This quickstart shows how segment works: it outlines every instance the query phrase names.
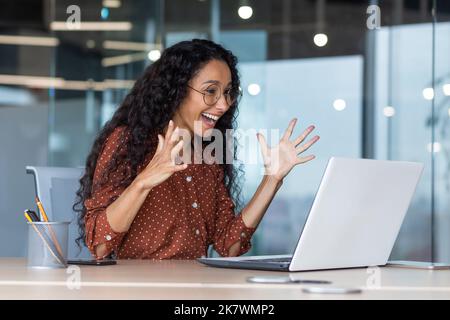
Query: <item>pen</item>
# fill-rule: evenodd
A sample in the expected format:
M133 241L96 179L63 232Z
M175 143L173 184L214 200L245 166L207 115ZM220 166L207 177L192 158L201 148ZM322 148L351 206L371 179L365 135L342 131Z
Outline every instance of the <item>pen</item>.
M34 211L28 209L24 211L29 215L29 216L33 222L40 222L40 220L38 216Z

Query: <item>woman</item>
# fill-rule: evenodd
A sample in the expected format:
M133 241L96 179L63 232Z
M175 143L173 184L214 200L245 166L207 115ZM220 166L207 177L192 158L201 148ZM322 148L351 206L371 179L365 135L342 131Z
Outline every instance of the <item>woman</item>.
M98 260L114 254L115 258L178 259L194 259L206 255L209 244L222 256L238 256L248 251L251 245L250 239L284 178L295 165L313 160L314 156L298 156L318 140L317 136L304 144L300 145L315 127L311 126L297 139L290 139L296 120L292 120L278 146L269 149L262 134L258 136L264 160L266 173L251 200L237 216L233 211L238 200L239 188L236 169L232 164L180 163L176 161L191 143L179 138L182 129L197 137L206 137L213 127L225 136L226 130L234 127L240 93L236 57L229 51L210 41L197 39L179 43L165 50L159 60L147 68L111 119L100 132L87 159L85 172L78 193L80 237ZM230 144L223 143L223 155Z

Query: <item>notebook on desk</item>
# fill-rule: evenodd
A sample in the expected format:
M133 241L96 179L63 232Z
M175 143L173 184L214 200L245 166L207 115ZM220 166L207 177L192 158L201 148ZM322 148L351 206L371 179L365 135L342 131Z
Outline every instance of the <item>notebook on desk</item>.
M200 258L198 261L209 266L219 267L287 271L301 271L378 266L386 265L422 172L424 164L412 162L391 161L364 159L354 159L331 157L328 163L296 247L293 253L273 256L251 256L220 258Z

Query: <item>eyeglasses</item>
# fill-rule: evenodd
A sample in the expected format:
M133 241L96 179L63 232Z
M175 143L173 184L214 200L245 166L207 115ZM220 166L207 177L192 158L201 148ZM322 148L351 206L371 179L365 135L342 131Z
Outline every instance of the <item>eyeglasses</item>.
M203 91L200 91L188 85L187 86L193 90L203 95L203 99L205 104L209 106L214 106L218 101L222 95L222 91L220 86L216 84L212 84ZM223 94L228 105L228 106L232 106L234 104L239 102L242 96L242 91L239 87L237 88L230 88L226 90Z

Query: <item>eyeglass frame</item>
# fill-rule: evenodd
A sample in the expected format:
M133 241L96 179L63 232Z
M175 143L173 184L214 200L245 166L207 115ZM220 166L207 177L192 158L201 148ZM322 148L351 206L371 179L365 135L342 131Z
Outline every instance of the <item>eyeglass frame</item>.
M210 106L214 106L220 99L223 95L225 97L225 101L226 101L229 107L230 107L235 104L238 104L243 95L243 93L240 87L238 89L238 94L233 102L234 103L229 104L226 97L224 93L220 90L220 95L213 104L208 104L206 101L206 97L208 94L194 88L189 85L187 85L187 87L203 95L203 100L206 105ZM221 90L221 86L214 83L212 83L206 88L208 88L213 85L218 86Z

